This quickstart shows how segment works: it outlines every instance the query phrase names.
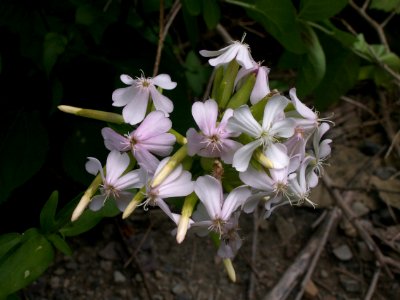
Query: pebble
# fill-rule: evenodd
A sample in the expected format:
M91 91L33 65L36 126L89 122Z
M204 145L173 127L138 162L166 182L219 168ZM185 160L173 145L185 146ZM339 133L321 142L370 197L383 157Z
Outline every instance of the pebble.
M114 278L114 281L117 283L122 283L126 282L126 278L120 271L116 270L116 272L115 270L113 274Z
M339 275L339 280L343 287L347 292L359 292L360 290L360 283L356 280L344 275Z
M396 168L395 168L392 166L388 166L384 167L381 167L377 168L377 170L373 173L381 179L383 180L387 180L388 179L392 176L397 172Z
M141 275L137 273L135 276L135 281L138 282L142 282L143 280Z
M328 278L329 276L328 272L325 270L321 270L321 272L320 273L322 278Z
M358 251L359 255L362 260L367 261L372 261L373 259L373 255L371 251L369 249L366 243L362 241L360 241L357 243Z
M76 262L70 261L72 262L68 262L65 266L66 268L72 270L76 270L78 268L78 264Z
M351 251L347 244L343 244L333 249L333 252L335 256L339 259L343 261L347 261L352 259L353 256Z
M176 284L172 289L172 292L176 295L181 294L185 291L185 287L181 284L180 283Z
M305 297L309 299L313 299L316 298L319 292L318 288L316 286L312 280L309 280L306 285L305 287L304 294L305 292Z
M157 279L161 279L163 276L162 272L160 270L156 270L155 272L155 276Z
M61 268L57 268L54 272L54 274L58 275L62 275L66 272L65 269Z
M50 281L50 285L52 289L56 289L60 287L60 278L56 276L52 276L54 277L51 277Z

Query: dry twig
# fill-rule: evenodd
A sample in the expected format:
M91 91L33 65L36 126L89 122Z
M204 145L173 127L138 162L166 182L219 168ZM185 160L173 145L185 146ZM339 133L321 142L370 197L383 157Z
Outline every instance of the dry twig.
M374 274L370 284L369 288L365 297L364 300L368 300L372 299L372 297L375 291L377 283L379 279L380 274L381 270L378 267Z

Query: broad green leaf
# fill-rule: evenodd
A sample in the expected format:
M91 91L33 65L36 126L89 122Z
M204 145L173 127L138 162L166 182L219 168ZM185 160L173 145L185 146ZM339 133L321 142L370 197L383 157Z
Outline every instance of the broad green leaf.
M72 255L72 251L68 244L67 243L64 238L63 238L58 234L54 234L47 236L47 238L53 245L56 248L64 254L68 256Z
M327 37L320 39L325 50L327 65L325 76L314 92L315 98L314 103L319 110L324 110L339 100L340 96L344 95L347 91L355 85L358 79L359 66L360 60L351 50L341 46L339 41Z
M14 247L20 243L22 239L22 235L18 233L8 233L6 234L0 235L0 260L5 255Z
M227 2L241 6L247 9L248 15L258 22L276 39L289 51L299 54L306 52L306 48L302 40L299 28L299 24L297 20L295 8L290 0L283 0L279 1L271 0L255 0L254 5L243 1L227 1Z
M324 76L326 68L326 61L324 52L320 44L318 37L313 29L307 25L303 25L303 32L304 42L308 48L308 52L302 55L301 62L301 66L297 76L296 84L297 88L297 92L300 97L307 95L315 89L321 81Z
M48 147L48 138L46 130L43 126L38 113L32 112L8 112L3 110L0 114L0 124L3 129L0 133L0 181L1 185L0 192L0 203L6 200L12 190L23 184L35 174L41 167L45 160Z
M328 20L325 20L321 22L321 26L326 29L326 31L330 32L329 36L339 41L343 46L348 48L352 48L357 39L358 38L348 32L338 29L332 22Z
M57 208L58 200L58 192L54 191L49 198L43 207L40 213L40 225L41 229L45 232L50 232L55 229L56 224L55 217Z
M87 26L94 24L96 20L100 15L100 13L95 7L90 4L86 4L80 5L77 9L75 13L75 22L78 24L86 25Z
M300 11L298 17L305 20L318 21L330 18L338 13L348 4L347 0L301 0L300 5Z
M202 9L202 1L196 0L182 0L182 4L184 8L188 11L189 14L193 16L197 16L201 13Z
M53 260L54 255L54 251L51 245L44 236L39 233L37 229L31 229L26 234L21 243L15 249L0 260L0 298L3 298L21 289L26 286L42 274L47 268Z
M371 9L375 9L380 10L387 12L391 12L395 10L396 10L396 13L400 13L400 0L372 0L370 6Z
M56 215L56 226L57 228L61 228L65 226L69 223L70 223L71 217L74 210L77 205L83 194L84 193L81 193L73 199L64 206Z
M216 0L203 0L203 14L204 20L208 28L211 29L215 28L219 21L221 16L220 8Z
M202 65L200 60L196 54L192 51L190 51L187 56L185 62L185 75L189 86L196 96L201 96L204 91L204 87L207 82L209 75L210 75L209 68Z
M60 233L64 236L75 236L88 231L98 224L104 217L113 217L121 213L120 212L113 201L107 201L101 210L94 212L88 209L80 216L77 221L68 223L67 225L60 229Z
M43 46L43 62L44 68L47 74L51 74L50 73L58 58L65 50L68 40L64 35L54 32L50 32L45 35Z

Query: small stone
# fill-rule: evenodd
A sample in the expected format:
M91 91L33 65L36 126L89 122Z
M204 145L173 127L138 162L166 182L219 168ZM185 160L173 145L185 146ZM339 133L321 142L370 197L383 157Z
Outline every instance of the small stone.
M343 261L347 261L351 259L352 259L353 256L351 251L347 244L343 244L333 249L333 252L335 256L339 259Z
M50 285L52 289L56 289L60 287L60 278L56 276L52 277L51 277L50 281Z
M180 283L176 284L172 289L172 292L176 295L182 294L185 291L185 287L181 284Z
M343 287L347 292L359 292L360 290L360 283L356 280L344 275L339 275L339 280Z
M372 261L373 259L373 255L371 251L369 249L366 243L362 241L359 241L357 244L358 248L358 252L361 259L365 261Z
M155 272L155 276L157 279L161 279L163 276L162 272L160 270L156 270Z
M126 278L120 271L116 270L116 272L115 270L113 274L114 278L114 281L117 283L122 283L126 282Z
M112 261L108 261L102 260L100 262L100 266L102 270L107 271L107 272L112 270L113 265Z
M119 258L119 257L115 249L115 242L110 242L101 250L99 252L99 256L105 259L110 260L118 260Z
M374 175L378 176L380 179L385 180L389 179L392 176L397 172L396 168L395 168L392 166L387 166L385 167L381 167L377 168L375 172L374 171Z
M59 275L63 275L65 273L65 269L61 268L57 268L54 272L54 274Z
M68 288L70 284L70 280L67 278L65 279L64 280L63 287L66 288Z
M309 299L315 299L317 296L319 292L318 288L316 286L313 282L312 280L309 280L306 285L305 287L304 294L305 292L305 297Z

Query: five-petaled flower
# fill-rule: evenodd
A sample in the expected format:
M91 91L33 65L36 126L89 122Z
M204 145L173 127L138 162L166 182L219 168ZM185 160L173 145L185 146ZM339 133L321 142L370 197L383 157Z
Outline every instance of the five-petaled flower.
M166 74L160 74L153 78L149 77L144 77L144 75L135 79L127 75L123 74L120 78L122 82L131 86L123 88L120 88L114 91L112 95L113 102L113 106L120 107L124 107L122 112L124 120L129 124L134 125L140 122L144 119L150 97L156 109L162 111L167 117L173 110L173 104L171 100L159 92L156 87L157 86L163 89L171 90L175 88L177 84L171 80L170 76Z

